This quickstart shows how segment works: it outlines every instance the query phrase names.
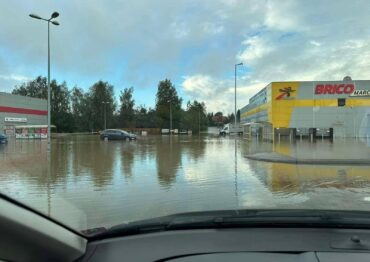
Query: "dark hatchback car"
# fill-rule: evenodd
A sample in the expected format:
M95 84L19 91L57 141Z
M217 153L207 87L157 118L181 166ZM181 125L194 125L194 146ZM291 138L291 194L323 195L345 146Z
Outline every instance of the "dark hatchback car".
M7 137L5 135L1 134L0 135L0 144L4 144L8 142Z
M126 141L132 140L136 140L136 135L128 133L128 132L122 130L116 129L109 129L102 131L100 134L100 138L103 140L107 139L108 140L128 140Z

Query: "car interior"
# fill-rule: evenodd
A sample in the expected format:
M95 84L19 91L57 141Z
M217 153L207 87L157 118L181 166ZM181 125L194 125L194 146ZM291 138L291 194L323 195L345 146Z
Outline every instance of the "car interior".
M101 239L89 238L31 209L26 206L6 197L1 197L0 202L0 257L2 261L160 261L174 261L178 262L195 261L203 262L208 261L348 261L369 261L370 241L370 235L367 229L339 228L316 228L308 226L304 228L292 227L261 227L210 229L176 230L170 231L142 233L134 235Z

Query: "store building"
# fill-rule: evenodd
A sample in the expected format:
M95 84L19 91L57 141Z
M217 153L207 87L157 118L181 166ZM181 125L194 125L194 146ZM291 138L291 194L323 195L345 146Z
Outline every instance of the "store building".
M307 136L314 139L318 137L326 138L355 137L370 137L370 80L360 80L352 81L349 76L342 81L308 81L286 82L272 82L260 91L249 100L249 104L241 109L241 123L244 127L244 133L248 135L255 136L269 140L275 137L288 136L292 138Z
M17 137L22 138L47 138L47 100L40 99L0 92L0 133L4 133L8 136L15 136L17 133Z

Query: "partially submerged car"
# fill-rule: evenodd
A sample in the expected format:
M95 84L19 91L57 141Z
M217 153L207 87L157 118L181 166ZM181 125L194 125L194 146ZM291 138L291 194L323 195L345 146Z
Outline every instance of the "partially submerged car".
M119 129L106 129L100 133L100 138L103 140L124 140L128 141L132 140L136 140L136 135L127 132Z

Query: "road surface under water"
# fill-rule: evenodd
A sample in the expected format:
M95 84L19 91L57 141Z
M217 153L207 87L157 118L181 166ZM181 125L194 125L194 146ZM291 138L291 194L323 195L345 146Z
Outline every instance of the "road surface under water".
M108 227L125 222L181 212L225 209L260 208L357 209L370 211L370 166L358 166L296 165L249 160L246 155L256 152L272 151L276 150L280 153L298 152L319 156L322 152L343 157L347 148L352 155L365 155L369 153L369 146L365 143L317 141L315 145L303 140L293 144L283 141L277 145L247 140L242 138L220 137L214 135L172 136L149 136L141 137L136 141L101 141L97 136L89 135L81 136L72 135L52 139L52 152L48 156L46 141L10 139L9 144L0 146L0 191L43 212L76 229L84 229L104 226Z

